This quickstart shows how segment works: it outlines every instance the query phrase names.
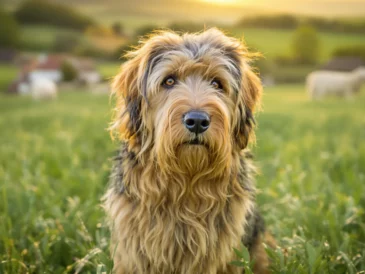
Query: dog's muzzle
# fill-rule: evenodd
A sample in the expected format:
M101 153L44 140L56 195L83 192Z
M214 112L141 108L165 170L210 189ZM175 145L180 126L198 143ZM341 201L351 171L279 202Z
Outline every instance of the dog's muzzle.
M191 111L186 113L183 117L183 123L187 129L191 132L196 134L197 135L204 132L209 128L210 122L210 118L206 112L200 111Z

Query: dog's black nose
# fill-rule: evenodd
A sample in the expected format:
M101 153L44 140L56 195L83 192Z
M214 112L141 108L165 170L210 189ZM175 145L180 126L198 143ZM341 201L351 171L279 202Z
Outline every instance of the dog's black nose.
M186 128L190 131L197 134L202 133L208 129L210 124L210 119L207 113L200 111L191 111L187 113L186 113L183 118L183 122Z

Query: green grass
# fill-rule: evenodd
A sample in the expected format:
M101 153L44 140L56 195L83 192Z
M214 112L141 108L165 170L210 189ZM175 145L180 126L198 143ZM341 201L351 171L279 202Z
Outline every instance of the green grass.
M109 100L107 96L97 96L86 93L63 92L56 102L34 102L27 98L0 95L0 273L99 273L112 270L108 252L109 237L100 203L100 199L106 187L112 157L118 144L112 143L106 130L110 114ZM365 90L354 100L346 101L334 98L321 102L312 102L307 99L303 85L284 86L267 89L264 96L264 111L258 115L257 146L253 148L261 173L258 177L258 202L268 227L285 251L270 252L273 261L274 273L355 273L365 269Z
M55 40L58 35L65 35L82 36L84 41L86 39L81 32L77 31L53 26L43 25L26 25L21 28L20 44L22 48L26 50L43 51L52 51L54 47Z
M291 47L294 31L292 30L245 28L233 28L227 27L226 30L231 33L240 38L244 37L249 46L253 47L261 52L268 58L273 58L279 56L287 56L291 54ZM51 26L39 25L27 26L22 27L21 44L24 49L33 50L52 50L56 36L61 34L80 35L85 43L88 41L84 34L79 32ZM345 46L354 45L365 44L365 36L356 34L336 33L319 32L320 42L320 61L326 61L331 55L335 49ZM162 22L146 18L142 19L138 17L127 17L129 22L139 22L131 25L122 22L126 32L132 35L136 28L151 25L158 27L166 27L169 22ZM104 22L105 25L111 25Z
M11 83L16 79L18 70L14 65L2 64L0 64L0 93L7 91L8 88Z
M291 45L294 33L294 30L282 30L278 29L272 30L268 29L246 28L232 29L232 33L239 37L244 37L244 39L250 46L255 48L264 54L267 58L273 58L279 55L284 56L290 55L292 52ZM320 60L324 61L331 57L332 52L336 49L340 47L351 45L365 44L365 35L338 33L333 33L319 32L320 44Z
M104 62L99 64L98 64L97 68L98 70L101 74L104 79L109 79L113 77L118 71L120 67L122 62Z

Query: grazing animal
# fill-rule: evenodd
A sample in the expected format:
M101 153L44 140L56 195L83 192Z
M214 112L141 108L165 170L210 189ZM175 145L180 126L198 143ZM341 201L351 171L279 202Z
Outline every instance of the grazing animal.
M57 98L57 88L56 84L52 81L48 79L44 78L39 78L32 80L30 83L30 91L32 96L34 100L53 100Z
M316 71L309 74L306 80L306 85L308 94L310 95L312 99L320 99L327 96L333 95L345 97L351 97L355 93L359 91L362 84L365 83L365 67L360 67L350 72L323 71Z
M268 259L262 243L265 239L263 221L256 209L254 179L255 170L247 145L254 137L253 129L255 124L253 114L260 101L262 88L260 80L248 65L253 57L244 44L234 38L228 37L215 28L200 33L179 35L172 32L156 32L136 50L127 54L129 60L122 67L121 71L114 79L112 87L116 98L115 116L111 128L121 140L120 152L116 158L109 189L104 197L104 205L110 220L112 235L111 251L114 262L114 272L122 273L242 273L242 269L229 263L236 259L234 250L243 243L249 250L255 262L254 273L267 273Z

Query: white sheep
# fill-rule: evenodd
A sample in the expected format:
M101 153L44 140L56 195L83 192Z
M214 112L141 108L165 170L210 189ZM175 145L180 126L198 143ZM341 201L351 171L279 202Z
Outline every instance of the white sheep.
M57 88L56 84L52 81L46 78L36 78L38 79L33 79L30 84L30 89L32 96L34 100L53 100L57 98Z
M360 67L350 72L324 71L316 71L311 73L307 76L306 83L307 92L308 92L312 99L320 99L326 96L331 95L341 96L349 98L355 93L360 90L362 84L365 83L365 67Z

